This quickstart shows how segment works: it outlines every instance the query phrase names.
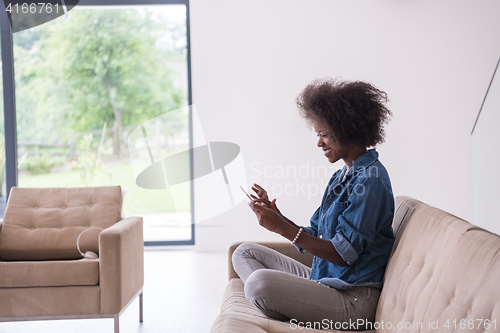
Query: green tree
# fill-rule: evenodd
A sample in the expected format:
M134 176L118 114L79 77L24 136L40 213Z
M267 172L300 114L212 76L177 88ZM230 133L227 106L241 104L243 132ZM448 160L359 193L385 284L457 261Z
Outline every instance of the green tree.
M150 118L180 107L185 100L185 92L174 85L174 79L178 75L169 65L169 61L182 55L182 47L173 50L165 35L172 27L170 22L148 10L126 9L97 9L93 10L74 10L39 32L41 39L34 41L30 54L36 52L40 57L29 56L33 61L38 61L37 65L31 63L30 68L36 72L36 78L31 77L29 69L21 70L26 90L36 81L38 101L36 103L40 114L62 120L75 131L84 131L102 128L104 121L112 124L114 154L120 158L123 127L132 124L139 124ZM26 52L18 54L26 57Z

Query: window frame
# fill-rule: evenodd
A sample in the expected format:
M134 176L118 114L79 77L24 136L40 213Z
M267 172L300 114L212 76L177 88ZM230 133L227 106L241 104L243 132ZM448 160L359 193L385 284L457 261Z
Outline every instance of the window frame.
M6 200L8 200L10 189L15 186L18 186L18 177L17 134L14 63L13 46L13 34L9 19L10 14L6 11L3 0L0 6L0 15L2 75L4 112L5 154ZM131 6L135 5L139 6L156 5L186 5L186 10L187 75L188 89L188 105L192 106L191 63L190 28L190 13L189 0L80 0L76 6L122 6L126 5ZM146 246L185 245L194 245L195 241L194 214L194 182L190 181L190 188L191 216L191 239L178 241L148 241L144 242ZM189 119L190 172L191 180L193 177L193 133L192 114L190 111ZM29 4L40 2L39 1L23 1Z

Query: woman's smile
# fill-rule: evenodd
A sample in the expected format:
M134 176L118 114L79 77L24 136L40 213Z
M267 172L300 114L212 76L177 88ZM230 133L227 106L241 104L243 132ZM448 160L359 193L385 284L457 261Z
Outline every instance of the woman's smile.
M325 156L330 163L334 163L342 159L345 163L348 169L351 167L354 162L362 153L366 152L366 148L363 146L340 147L332 135L330 130L324 126L326 125L320 121L313 121L313 127L318 136L317 147L321 148Z
M339 148L337 147L335 142L332 136L328 132L328 131L320 121L316 121L313 125L315 131L318 137L317 146L323 150L324 156L328 159L330 163L334 163L341 158L342 154Z

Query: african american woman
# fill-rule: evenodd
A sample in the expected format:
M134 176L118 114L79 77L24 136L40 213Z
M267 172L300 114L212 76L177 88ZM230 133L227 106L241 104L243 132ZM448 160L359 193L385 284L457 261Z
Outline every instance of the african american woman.
M237 248L232 257L234 268L243 281L246 298L266 316L291 323L329 323L331 328L338 327L361 330L375 320L375 313L382 286L383 277L394 239L391 225L394 213L394 198L388 173L378 158L378 153L374 147L384 141L384 126L392 115L386 106L388 100L386 93L368 83L358 81L352 82L329 79L314 81L307 86L297 98L297 104L302 115L318 135L317 145L331 164L342 159L345 165L333 174L324 193L321 203L310 219L310 226L299 226L283 215L277 207L275 199L269 200L266 190L257 184L253 186L255 203L249 203L261 226L286 238L302 253L307 251L314 256L311 268L293 259L261 245L246 242Z

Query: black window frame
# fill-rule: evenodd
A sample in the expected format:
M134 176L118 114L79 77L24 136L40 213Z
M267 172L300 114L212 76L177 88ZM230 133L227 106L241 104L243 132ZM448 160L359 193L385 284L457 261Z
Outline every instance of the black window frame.
M14 61L13 50L13 34L8 15L10 15L5 9L3 0L0 8L1 50L3 89L5 145L5 153L6 199L7 201L11 188L18 185L17 129L16 116L15 89ZM189 0L80 0L76 6L122 6L126 5L130 6L165 5L186 5L186 11L187 65L188 99L188 105L192 106L191 63L190 28L190 17ZM191 223L191 240L169 241L147 241L143 243L147 246L186 245L194 245L195 241L194 214L194 182L190 181ZM191 179L193 179L193 159L192 150L193 146L192 119L192 111L189 114L189 136L190 158L190 169ZM26 3L36 3L40 1L26 1Z

